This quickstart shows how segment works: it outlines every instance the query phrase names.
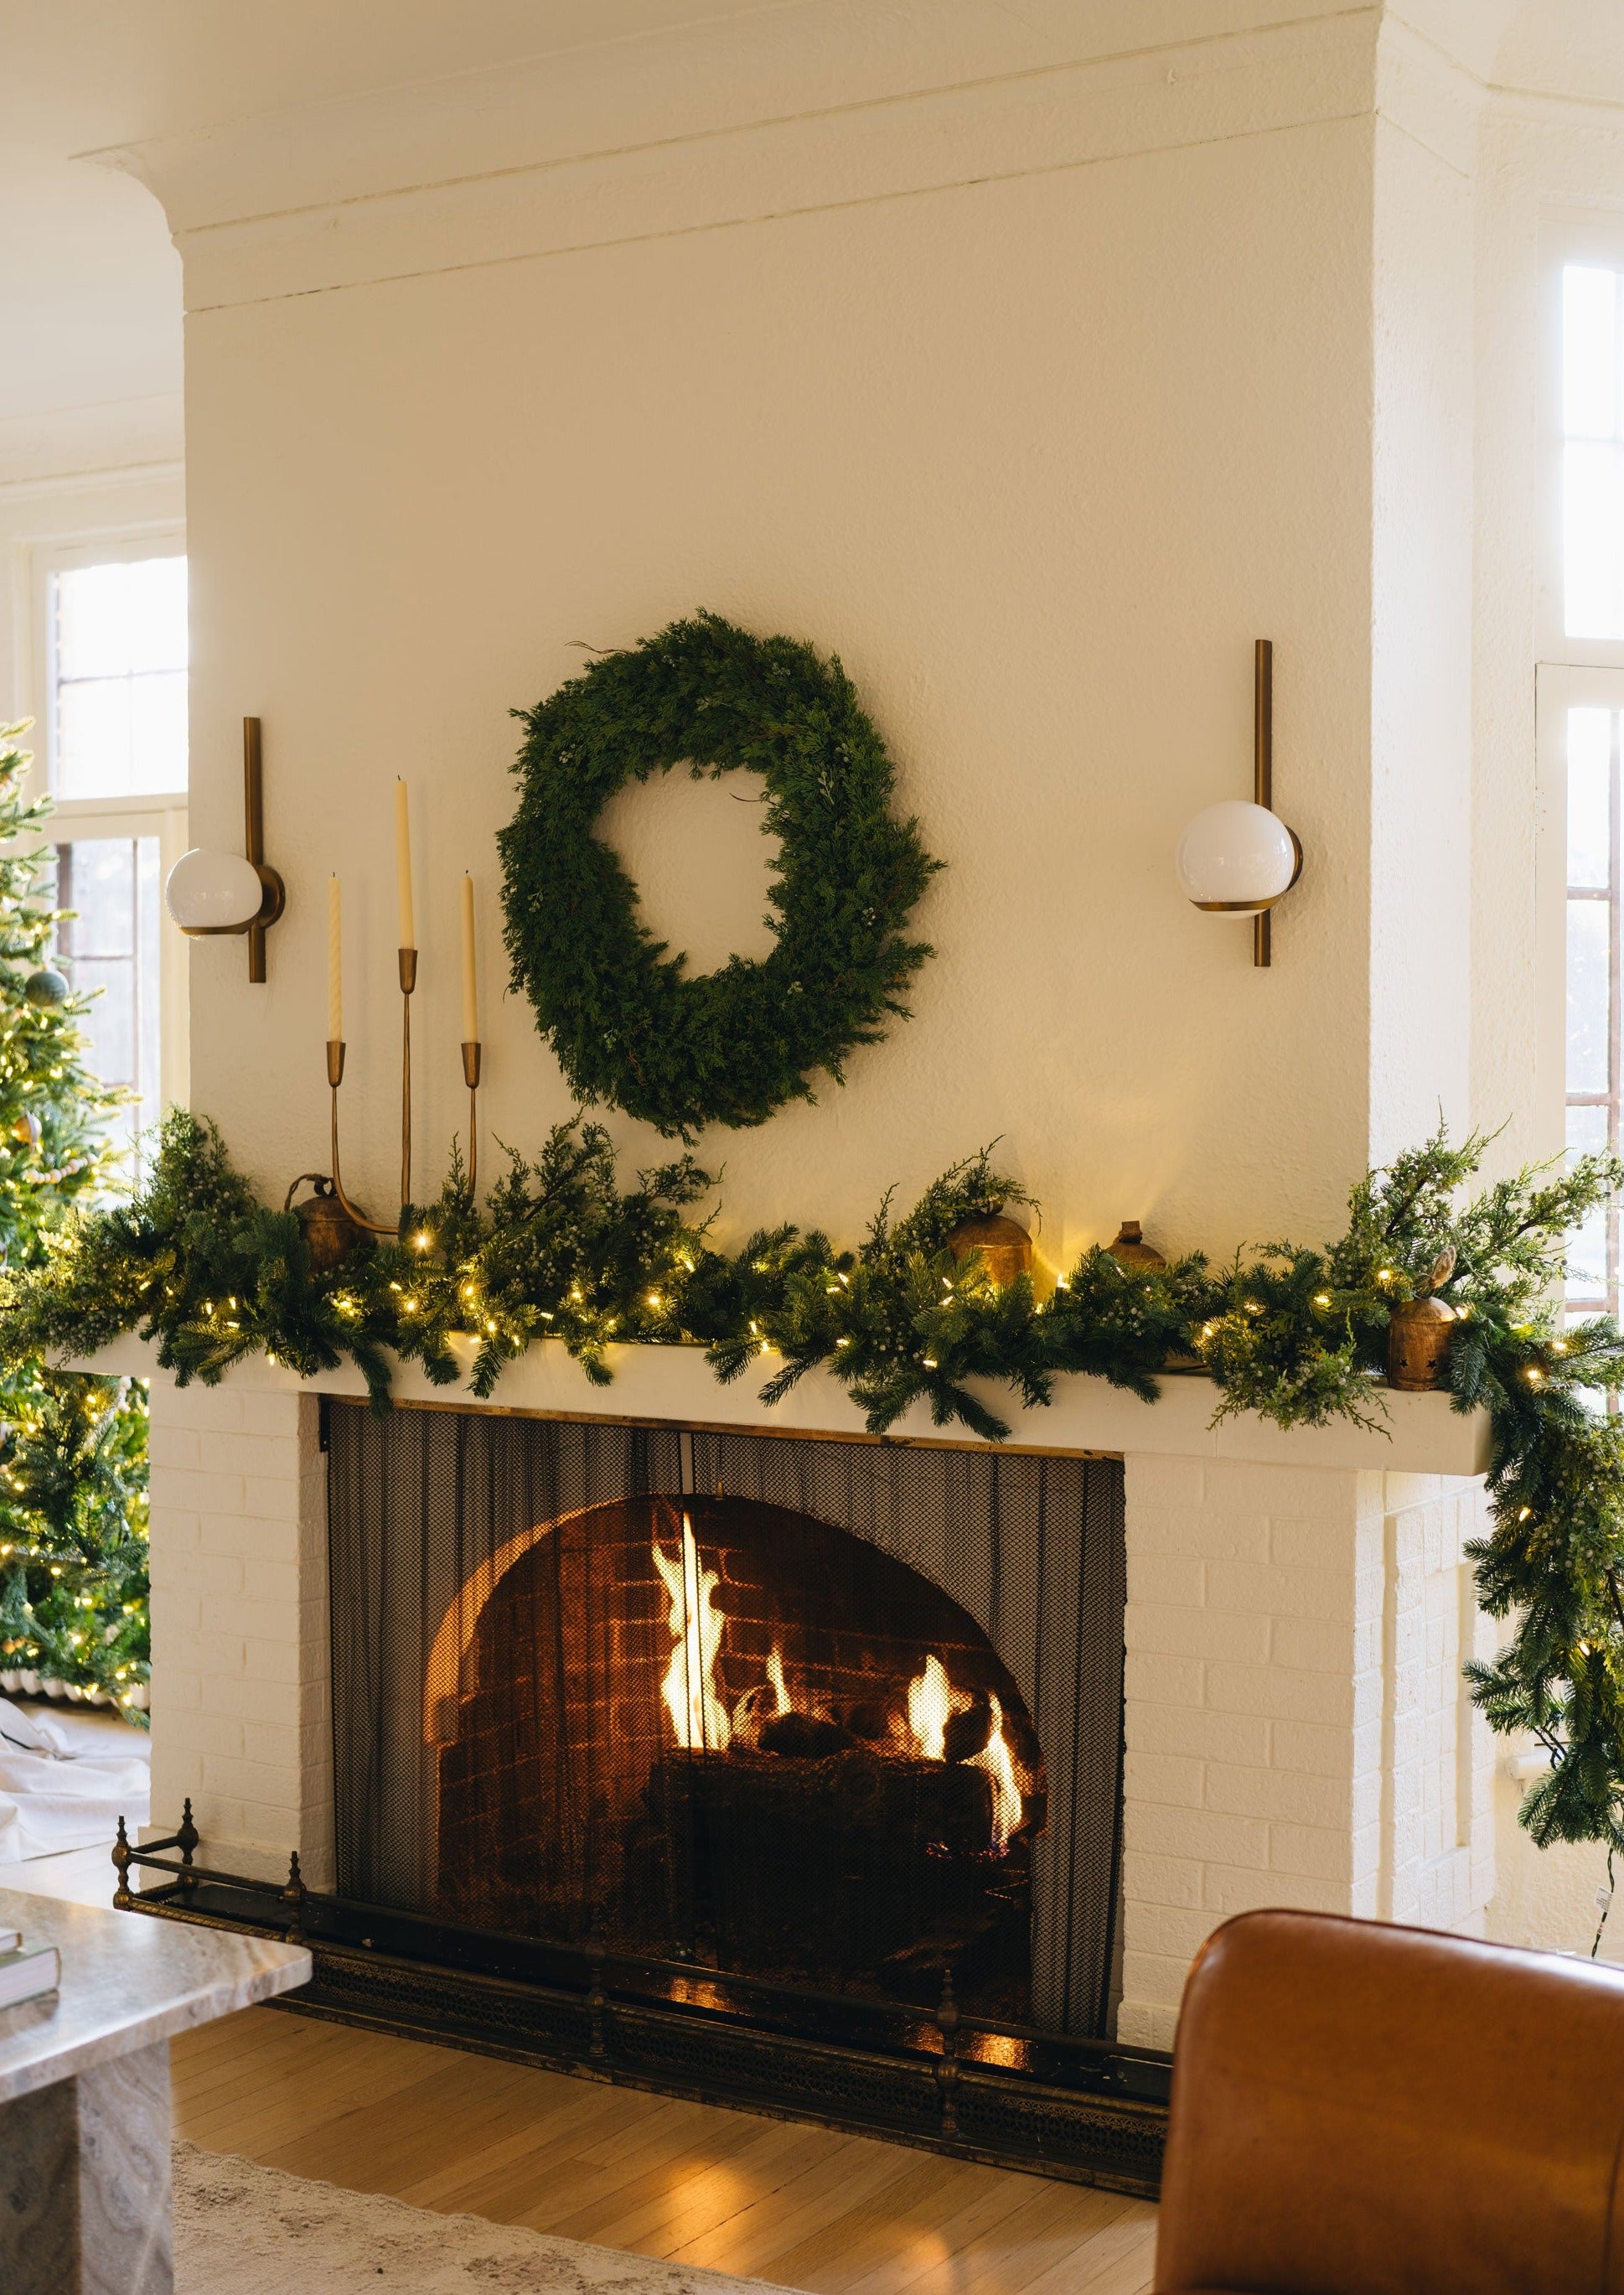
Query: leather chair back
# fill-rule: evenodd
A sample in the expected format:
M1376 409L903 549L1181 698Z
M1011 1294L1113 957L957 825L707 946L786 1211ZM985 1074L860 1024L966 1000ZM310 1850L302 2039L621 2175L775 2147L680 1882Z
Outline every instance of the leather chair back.
M1245 2290L1245 2295L1624 2295L1624 2209L1619 2191L1624 2131L1624 1977L1604 1966L1380 1923L1282 1910L1246 1913L1221 1926L1204 1947L1187 1981L1177 2038L1155 2279L1157 2295Z

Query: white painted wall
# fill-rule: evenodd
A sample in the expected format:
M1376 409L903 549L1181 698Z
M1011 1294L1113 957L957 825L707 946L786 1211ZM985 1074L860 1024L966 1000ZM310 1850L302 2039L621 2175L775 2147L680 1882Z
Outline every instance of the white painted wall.
M1369 1147L1372 49L1368 26L1343 19L1144 59L1064 66L939 96L701 141L695 106L738 111L760 55L727 51L712 94L670 79L681 150L662 156L650 83L633 78L644 149L281 219L233 224L219 153L145 156L178 218L190 283L188 461L196 610L194 835L222 842L239 834L238 719L265 718L271 850L290 886L265 992L248 992L239 947L193 951L194 1093L268 1189L321 1156L325 873L345 875L353 1183L381 1205L392 1169L396 1036L388 791L397 770L412 780L421 876L420 1167L437 1171L463 1107L456 1056L455 878L475 871L487 984L500 978L494 833L511 811L510 715L581 665L572 641L623 645L699 603L839 651L895 751L904 803L948 864L919 919L941 952L918 982L915 1018L812 1107L703 1145L726 1168L727 1228L795 1213L850 1233L894 1180L908 1191L988 1139L1045 1200L1049 1247L1068 1252L1133 1214L1166 1243L1225 1249L1245 1236L1328 1228ZM1251 639L1277 641L1278 797L1308 847L1306 879L1278 921L1274 972L1253 970L1246 928L1197 916L1179 896L1170 851L1193 810L1249 785ZM532 1141L568 1100L526 1007L491 995L486 1017L490 1132ZM555 78L521 120L503 83L503 132L544 142L564 104ZM657 1143L616 1121L634 1156ZM1414 1076L1383 1090L1429 1099Z

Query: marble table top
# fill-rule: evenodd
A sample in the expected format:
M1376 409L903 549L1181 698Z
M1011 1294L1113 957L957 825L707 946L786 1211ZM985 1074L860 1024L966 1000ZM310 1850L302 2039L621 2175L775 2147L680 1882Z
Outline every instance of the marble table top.
M61 1990L54 1997L0 2010L0 2104L299 1986L313 1974L312 1956L304 1948L250 1936L198 1927L149 1915L98 1910L54 1899L0 1890L0 1928L21 1931L25 1945L55 1944L61 1956Z

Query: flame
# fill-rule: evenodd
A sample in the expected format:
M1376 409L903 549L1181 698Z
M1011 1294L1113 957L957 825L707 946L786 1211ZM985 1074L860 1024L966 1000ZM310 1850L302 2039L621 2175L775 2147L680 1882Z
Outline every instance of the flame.
M715 1571L701 1571L689 1515L684 1511L680 1559L668 1560L657 1540L652 1556L671 1603L668 1624L675 1644L662 1688L679 1744L686 1750L726 1751L732 1729L727 1712L716 1695L712 1676L727 1621L713 1605L713 1597L721 1579Z
M991 1779L993 1790L992 1846L997 1854L1004 1854L1024 1813L1024 1796L1016 1772L1012 1752L1003 1734L1003 1712L996 1694L989 1694L993 1726L986 1746L967 1764L983 1768Z
M774 1693L776 1714L782 1715L791 1711L791 1703L785 1681L779 1648L776 1643L772 1646L765 1668L766 1679Z
M945 1759L944 1735L947 1719L967 1701L952 1691L943 1662L934 1654L926 1656L923 1671L910 1684L907 1695L909 1725L919 1753L925 1759L940 1761Z

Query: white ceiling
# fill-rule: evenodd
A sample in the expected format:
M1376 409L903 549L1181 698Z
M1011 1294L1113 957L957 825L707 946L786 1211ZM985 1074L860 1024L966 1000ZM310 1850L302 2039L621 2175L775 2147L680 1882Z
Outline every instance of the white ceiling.
M0 0L0 85L5 94L5 128L0 143L0 422L176 394L181 383L180 271L159 208L132 179L79 161L73 155L309 101L628 37L687 22L792 4L794 0ZM1624 103L1624 0L1410 0L1417 19L1493 25L1498 37L1491 75L1502 84Z
M6 115L0 147L0 421L178 393L182 380L180 269L157 203L128 176L78 160L75 155L322 97L435 77L782 4L786 0L0 0L0 81Z

